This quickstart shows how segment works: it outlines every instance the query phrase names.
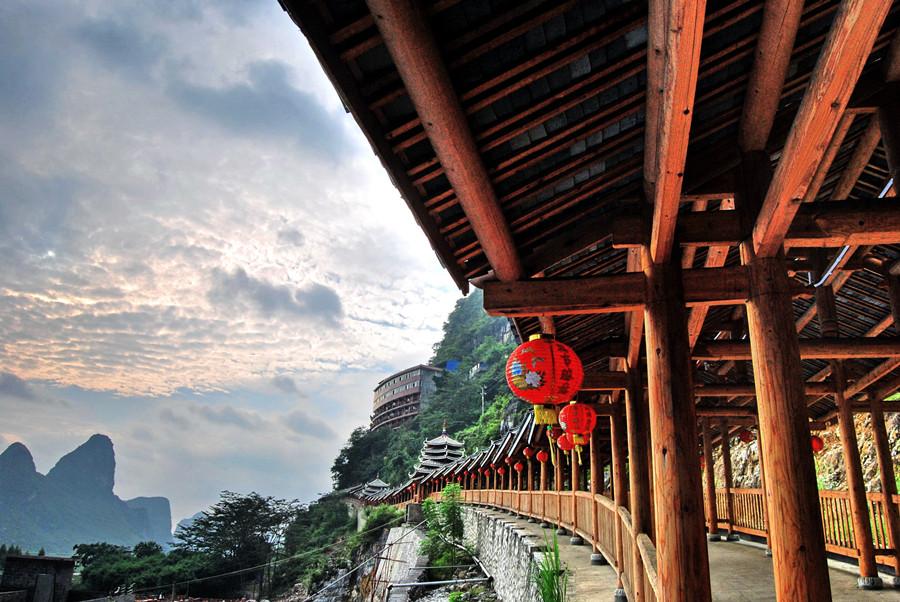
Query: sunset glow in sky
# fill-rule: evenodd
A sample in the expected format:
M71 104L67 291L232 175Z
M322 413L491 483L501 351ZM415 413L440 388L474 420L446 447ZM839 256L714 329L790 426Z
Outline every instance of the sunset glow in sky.
M153 2L10 0L0 3L0 218L0 448L20 440L31 449L41 472L96 431L110 435L117 447L119 496L164 495L171 499L175 521L202 509L226 489L308 499L330 488L330 463L352 428L368 422L373 385L392 371L426 360L458 293L320 68L301 33L274 0L215 2L163 0Z

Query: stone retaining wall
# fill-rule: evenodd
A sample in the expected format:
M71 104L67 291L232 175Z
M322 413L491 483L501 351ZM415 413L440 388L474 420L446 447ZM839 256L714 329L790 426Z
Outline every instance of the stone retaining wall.
M493 589L503 602L541 602L533 580L532 575L536 564L540 561L545 543L532 536L525 531L517 528L512 520L507 520L502 512L469 506L464 506L463 511L465 541L476 547L478 557L493 580Z

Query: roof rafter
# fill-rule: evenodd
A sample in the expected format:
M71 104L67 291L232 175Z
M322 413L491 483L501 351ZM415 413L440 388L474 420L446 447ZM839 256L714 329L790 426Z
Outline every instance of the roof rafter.
M785 236L800 202L806 196L823 156L823 152L837 129L853 90L871 51L880 28L891 4L890 0L843 0L826 41L762 205L753 232L754 251L760 256L774 256L781 248Z
M651 0L649 6L648 39L647 99L645 138L644 191L653 208L650 242L650 256L655 263L665 263L671 256L681 192L695 98L706 5L705 0Z

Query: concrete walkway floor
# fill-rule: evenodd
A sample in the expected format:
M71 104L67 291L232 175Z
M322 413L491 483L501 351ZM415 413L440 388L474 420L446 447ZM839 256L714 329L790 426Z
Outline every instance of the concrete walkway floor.
M723 541L708 544L709 553L713 600L725 602L748 602L775 601L772 559L765 555L763 547L744 543ZM612 600L616 587L616 574L609 565L595 566L590 564L590 545L570 545L568 535L559 535L561 560L569 567L572 574L569 587L570 602L591 602ZM900 602L900 590L886 588L879 591L866 591L856 588L856 574L831 567L829 572L834 602ZM536 523L530 523L520 517L512 519L517 522L516 527L526 531L537 539L543 542L544 530ZM511 516L504 512L488 510L509 520ZM552 539L552 531L547 532Z
M774 580L771 557L766 557L764 547L744 543L724 542L708 543L713 599L719 601L740 602L775 601ZM833 601L870 601L895 602L900 601L900 591L887 588L877 591L867 591L856 588L857 578L856 574L832 567L829 572Z

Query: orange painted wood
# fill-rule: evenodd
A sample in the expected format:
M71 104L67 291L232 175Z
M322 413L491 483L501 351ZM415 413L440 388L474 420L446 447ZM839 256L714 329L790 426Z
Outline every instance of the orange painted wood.
M378 28L447 177L490 263L498 277L504 280L516 280L522 275L522 269L508 224L505 219L446 67L419 4L411 0L366 0Z
M814 466L809 440L799 347L792 312L790 289L783 258L754 257L749 244L741 248L743 262L751 269L751 297L746 305L757 397L761 455L764 460L768 519L774 571L776 597L781 600L830 600L831 596Z
M856 144L853 154L850 159L832 193L831 198L835 200L847 199L868 163L881 138L881 132L877 118L872 118L867 128Z
M777 167L762 204L753 232L754 253L762 257L774 257L780 249L791 222L814 177L824 150L832 138L891 4L890 0L843 0L820 55L813 75L790 132Z
M671 256L693 112L706 6L705 0L650 0L648 11L648 51L647 116L645 126L644 190L653 208L650 245L651 259L657 263L666 263Z
M703 497L700 480L699 458L696 452L696 417L691 376L693 369L688 345L685 309L680 265L674 261L663 265L653 263L649 248L642 252L643 269L646 277L645 334L647 353L649 412L654 491L655 530L660 590L658 595L664 600L711 600L707 546L703 531Z

